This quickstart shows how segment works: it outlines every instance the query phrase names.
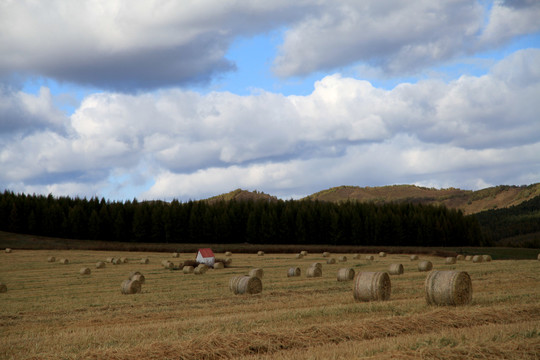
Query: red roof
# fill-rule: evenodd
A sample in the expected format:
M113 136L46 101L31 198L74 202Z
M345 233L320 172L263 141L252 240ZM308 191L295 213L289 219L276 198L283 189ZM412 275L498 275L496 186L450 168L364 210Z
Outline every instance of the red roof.
M203 248L198 250L202 257L207 258L216 257L210 248Z

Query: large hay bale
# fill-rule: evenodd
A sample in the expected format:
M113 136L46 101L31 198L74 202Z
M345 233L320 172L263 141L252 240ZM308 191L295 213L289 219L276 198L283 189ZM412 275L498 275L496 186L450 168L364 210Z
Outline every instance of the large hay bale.
M135 280L139 281L141 285L145 283L145 277L141 272L137 271L130 273L129 278L129 280Z
M264 251L258 251L257 254L259 256L264 256L265 252L264 254Z
M446 257L445 260L445 264L456 264L456 257Z
M121 286L121 290L122 294L131 294L140 293L142 289L140 281L136 280L131 280L127 279L122 282Z
M464 305L469 303L472 299L472 283L469 275L467 272L459 271L432 271L427 276L425 282L426 302L431 305Z
M182 268L184 274L190 274L194 272L194 267L192 266L184 266L183 269Z
M287 276L290 277L296 277L301 275L301 269L298 267L291 267L293 268L289 268L288 271Z
M229 287L234 294L257 294L262 292L262 283L261 279L257 277L245 276L236 276L231 279L229 283Z
M307 277L321 277L322 275L322 269L318 267L312 266L307 269L306 274Z
M330 258L327 260L327 264L334 264L336 263L336 259L334 258Z
M479 263L483 262L483 257L480 255L475 255L474 257L473 255L472 262L475 263Z
M379 257L386 257L387 254L384 252L379 252Z
M176 252L173 252L172 255L173 258L179 258L180 256L180 254Z
M394 275L400 275L404 273L404 268L402 264L390 264L389 269L389 274Z
M258 277L256 278L262 279L264 274L264 273L263 269L259 268L254 268L249 271L249 276L254 277Z
M223 262L215 262L213 266L214 269L224 269L225 266Z
M96 268L98 269L105 268L105 264L106 266L105 262L102 261L98 261L96 264Z
M316 263L313 263L309 266L312 267L316 267L322 270L322 263L318 262L314 262Z
M360 259L360 254L354 254L353 257L354 260L356 260Z
M208 268L207 266L197 266L194 270L194 274L199 275L205 274L207 272Z
M225 256L229 257L232 256L232 252L228 251L226 253L225 251Z
M391 291L391 282L388 273L384 272L360 272L356 277L354 284L353 293L354 299L357 301L382 301L390 299Z
M295 255L295 259L301 259L305 256L303 254L299 253Z
M345 262L347 261L347 257L345 256L340 256L338 259L339 262Z
M482 258L484 262L490 262L492 261L492 257L489 255L482 255Z
M465 261L471 261L472 260L472 256L468 255L465 257Z
M415 261L419 259L418 255L414 254L410 256L410 261Z
M90 275L91 273L91 272L90 268L86 267L82 268L81 267L80 271L79 271L81 275Z
M299 253L303 256L307 256L308 255L308 251L304 251L306 250L302 251Z
M459 253L456 257L456 260L459 261L463 261L465 259L464 255L460 254Z
M365 259L368 260L372 261L374 260L374 256L372 255L366 255Z
M433 266L433 265L430 261L424 260L426 261L420 261L418 264L418 270L422 272L427 271L428 271L432 270Z
M59 262L61 264L69 264L69 260L64 258L62 259L60 259Z
M340 268L337 273L337 281L349 281L354 279L355 273L354 269L352 268Z
M12 253L12 249L10 248L6 248L5 251L5 253Z
M49 256L51 257L48 257L47 261L50 262L55 262L56 260L54 256Z
M5 284L1 283L0 284L0 293L4 293L7 292L7 286Z
M330 252L323 252L322 255L324 257L329 257L330 256Z
M140 264L149 264L149 259L147 258L143 258L140 260Z

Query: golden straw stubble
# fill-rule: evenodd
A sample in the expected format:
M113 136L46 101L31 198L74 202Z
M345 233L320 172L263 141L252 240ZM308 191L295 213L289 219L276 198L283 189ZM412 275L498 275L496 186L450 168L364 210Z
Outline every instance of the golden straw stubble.
M142 288L141 285L140 281L136 280L131 280L127 279L122 282L121 286L121 290L122 294L131 294L140 293Z
M261 279L257 277L247 276L236 276L231 278L229 282L229 287L231 291L235 294L257 294L262 292L262 283Z
M430 305L465 305L471 302L473 289L472 288L472 283L469 274L463 271L431 271L427 276L425 282L426 301Z
M387 272L359 272L354 282L353 294L355 301L384 301L390 299L391 291L391 283L390 278Z
M0 293L8 292L7 291L7 286L5 284L1 283L0 284Z

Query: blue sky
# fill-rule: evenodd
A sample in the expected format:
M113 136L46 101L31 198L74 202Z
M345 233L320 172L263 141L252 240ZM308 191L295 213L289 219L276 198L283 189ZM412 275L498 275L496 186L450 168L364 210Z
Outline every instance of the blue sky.
M231 1L203 0L191 3L160 1L54 1L46 2L0 1L0 130L0 188L19 192L124 199L201 199L239 188L262 191L288 200L338 185L377 186L396 184L477 189L500 184L522 185L540 182L540 22L540 2L531 0L507 1L305 1Z

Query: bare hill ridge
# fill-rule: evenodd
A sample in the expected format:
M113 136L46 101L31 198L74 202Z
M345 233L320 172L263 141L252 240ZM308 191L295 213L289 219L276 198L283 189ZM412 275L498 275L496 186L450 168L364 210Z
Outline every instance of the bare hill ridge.
M442 189L429 188L412 185L394 185L375 187L341 186L332 188L315 193L303 199L336 202L341 202L350 200L355 201L380 203L395 202L406 202L439 205L443 205L449 208L460 209L466 214L470 214L488 210L513 206L540 195L540 182L526 186L502 185L474 191L454 188ZM205 201L213 202L223 200L254 200L261 199L271 201L277 201L276 197L261 192L238 189L229 193L216 196Z

